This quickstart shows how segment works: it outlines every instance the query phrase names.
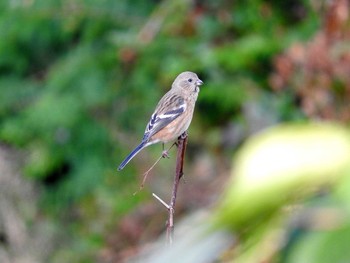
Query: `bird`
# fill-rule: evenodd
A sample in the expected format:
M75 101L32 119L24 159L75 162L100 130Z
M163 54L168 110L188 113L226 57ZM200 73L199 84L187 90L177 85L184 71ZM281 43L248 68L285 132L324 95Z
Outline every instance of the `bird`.
M140 151L146 147L159 142L166 143L175 140L185 132L187 131L192 120L195 104L200 90L199 88L203 83L195 73L188 71L186 71L181 73L177 76L172 84L171 88L159 101L145 129L144 135L140 143L122 162L118 167L118 171L122 170Z

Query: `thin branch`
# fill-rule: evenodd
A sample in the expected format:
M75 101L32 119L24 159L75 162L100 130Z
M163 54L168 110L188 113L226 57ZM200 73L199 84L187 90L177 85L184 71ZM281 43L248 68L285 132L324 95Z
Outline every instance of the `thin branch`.
M172 1L166 0L167 1L162 1L151 15L148 20L149 21L145 22L142 28L139 32L137 38L138 42L142 43L143 44L148 44L153 41L153 40L160 30L163 24L165 19L169 14L171 10Z
M170 209L169 205L158 196L154 193L152 193L153 198L154 197L162 204L168 209Z
M148 175L151 171L156 165L163 157L164 156L160 156L156 161L143 175L143 179L139 190L142 190L146 181Z
M172 195L168 211L169 211L169 214L167 224L167 232L166 230L167 241L168 245L172 245L173 241L174 231L174 216L177 193L178 187L180 180L183 175L183 171L184 159L187 143L188 136L186 131L183 135L181 135L178 141L177 159L176 164L176 168L173 185Z
M166 157L169 158L168 152L169 152L176 143L173 143L168 149L163 151L162 154L155 162L143 175L143 179L141 184L139 188L133 195L135 195L140 191L143 189L145 183L148 176L148 175L158 163L161 159Z
M187 143L188 137L187 130L179 137L177 143L172 144L167 151L163 151L162 155L156 161L144 174L143 180L141 185L140 190L143 188L144 184L149 173L159 161L163 158L168 157L167 152L175 145L177 145L177 149L176 166L173 184L172 195L171 200L169 205L158 196L154 192L152 195L163 205L167 208L168 212L168 219L166 224L167 228L166 232L167 244L171 246L173 242L174 230L174 217L177 193L178 188L180 180L183 175L183 171L184 159Z

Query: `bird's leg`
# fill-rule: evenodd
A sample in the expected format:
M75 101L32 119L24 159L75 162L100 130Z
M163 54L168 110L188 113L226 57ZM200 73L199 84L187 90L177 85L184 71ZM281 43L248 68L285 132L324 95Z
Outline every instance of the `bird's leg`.
M177 141L175 141L173 145L175 145L177 148L179 144L179 140L181 140L185 139L188 135L187 129L186 131L181 134L178 138Z
M166 144L162 143L163 150L162 153L162 158L170 158L168 150L165 150L164 145Z

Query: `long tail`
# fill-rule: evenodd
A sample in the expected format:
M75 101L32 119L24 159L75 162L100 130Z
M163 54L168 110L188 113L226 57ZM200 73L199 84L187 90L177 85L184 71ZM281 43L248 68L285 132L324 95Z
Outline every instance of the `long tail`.
M143 148L147 146L147 143L144 141L143 141L129 154L119 166L118 169L118 171L122 170L130 161L134 156L140 152Z

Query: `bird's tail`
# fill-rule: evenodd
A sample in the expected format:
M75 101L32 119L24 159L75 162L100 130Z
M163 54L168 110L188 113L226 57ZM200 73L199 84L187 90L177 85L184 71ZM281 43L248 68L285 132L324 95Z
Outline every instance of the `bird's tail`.
M147 146L145 141L143 141L129 154L119 166L118 169L118 171L122 170L130 161L134 156L140 152L143 148Z

